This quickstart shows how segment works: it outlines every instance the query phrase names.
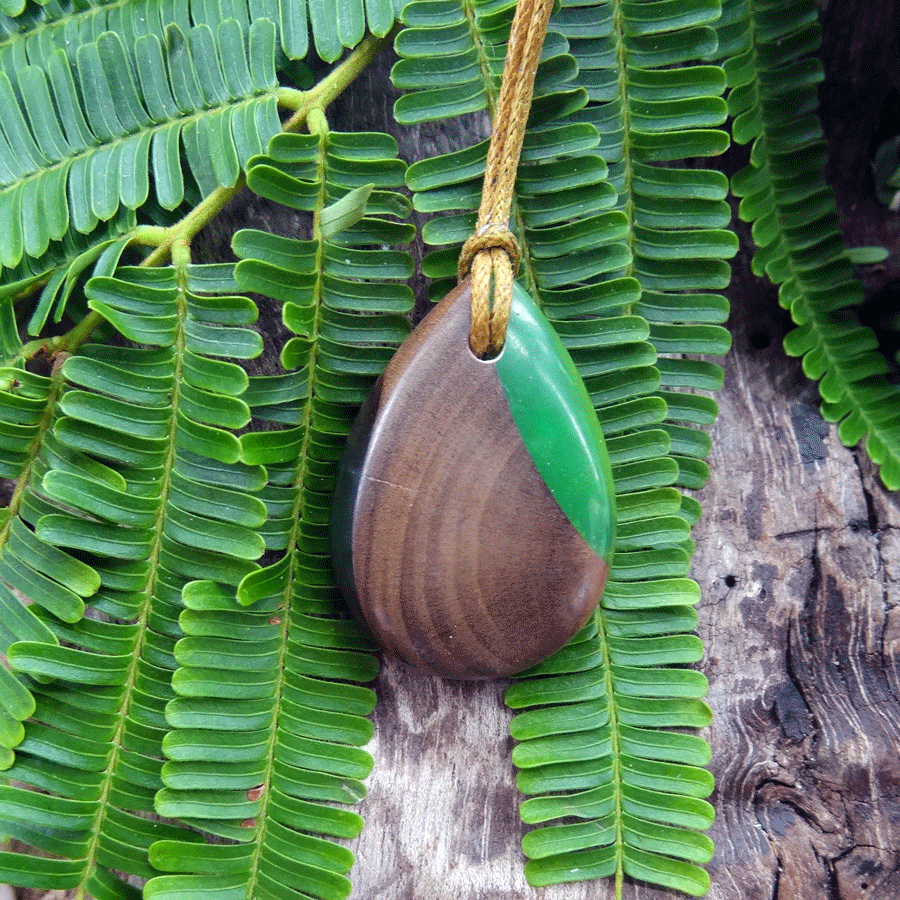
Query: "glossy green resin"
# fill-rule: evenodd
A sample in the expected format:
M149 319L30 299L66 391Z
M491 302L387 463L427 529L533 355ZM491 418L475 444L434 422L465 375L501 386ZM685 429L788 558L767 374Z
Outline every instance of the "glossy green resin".
M497 373L507 398L513 419L532 460L560 507L588 544L605 560L610 560L616 529L616 511L614 485L606 447L596 414L584 384L571 358L552 327L525 290L516 283L505 345L495 361Z

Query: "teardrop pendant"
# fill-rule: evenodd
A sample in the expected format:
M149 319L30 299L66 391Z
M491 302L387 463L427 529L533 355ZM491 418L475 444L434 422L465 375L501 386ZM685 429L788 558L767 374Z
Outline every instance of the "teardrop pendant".
M356 613L389 652L407 663L450 679L484 679L516 673L535 665L567 643L590 618L606 583L615 530L615 497L605 445L590 399L569 355L530 297L516 285L505 345L496 359L478 360L468 346L471 295L468 279L452 291L423 321L395 355L359 413L341 462L331 520L332 551L338 584Z

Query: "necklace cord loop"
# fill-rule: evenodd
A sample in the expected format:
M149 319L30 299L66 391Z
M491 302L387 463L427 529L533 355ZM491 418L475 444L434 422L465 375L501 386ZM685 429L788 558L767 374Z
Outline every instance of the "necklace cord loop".
M472 321L470 335L470 348L479 357L496 355L503 346L511 305L513 282L521 260L521 251L509 225L512 196L533 93L535 79L554 0L519 0L512 23L498 102L496 107L486 165L484 184L475 233L463 244L457 274L460 281L471 272L472 286Z

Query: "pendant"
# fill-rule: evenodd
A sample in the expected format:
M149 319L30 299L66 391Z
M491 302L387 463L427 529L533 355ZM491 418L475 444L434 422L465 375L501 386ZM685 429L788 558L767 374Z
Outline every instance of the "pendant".
M471 293L467 279L431 311L398 351L374 387L353 426L340 466L331 521L332 554L338 585L354 611L386 650L406 663L450 679L483 679L510 675L532 667L565 645L590 619L606 583L615 534L615 498L609 462L597 418L584 385L560 339L526 292L516 284L505 344L497 358L481 361L468 348Z

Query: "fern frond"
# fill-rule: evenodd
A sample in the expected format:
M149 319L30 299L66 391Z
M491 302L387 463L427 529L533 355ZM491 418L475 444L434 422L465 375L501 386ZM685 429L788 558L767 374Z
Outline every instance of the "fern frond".
M524 841L529 879L542 884L606 874L615 875L619 893L623 874L694 894L706 893L709 877L697 866L709 860L713 846L702 833L712 822L712 808L702 800L712 789L712 778L700 768L709 761L704 741L665 729L703 727L709 720L703 675L670 666L698 661L703 649L691 634L698 586L685 579L692 548L688 533L699 512L697 504L670 487L695 488L705 483L709 438L693 426L714 421L716 404L686 390L715 390L721 385L721 369L695 355L725 353L730 339L719 325L727 316L727 301L713 292L727 285L730 270L725 260L737 251L736 239L724 229L730 219L724 177L712 171L664 168L658 164L723 151L728 140L717 127L724 119L724 74L716 67L698 64L716 45L710 26L719 15L715 2L668 9L649 3L624 7L608 4L563 9L556 25L567 37L592 101L574 117L595 125L601 133L600 149L627 220L624 238L634 257L624 274L638 280L641 297L627 310L647 321L665 414L656 428L622 430L610 443L621 520L610 578L597 615L597 638L582 638L591 653L549 660L540 680L511 688L511 706L538 706L535 712L513 720L512 732L523 741L514 752L523 791L540 795L523 804L523 818L529 822L561 821L529 833ZM577 678L589 679L603 702L571 721L583 698ZM531 731L531 716L550 718L541 730ZM584 729L598 736L585 744Z
M718 1L681 4L564 3L553 19L536 86L537 99L517 181L512 221L523 251L522 279L548 314L585 380L608 441L621 519L608 588L594 622L569 645L509 690L508 704L530 710L513 719L520 787L533 797L521 807L526 823L560 822L531 832L524 839L527 879L538 885L613 875L620 891L623 874L693 893L705 893L711 844L701 832L711 824L712 810L701 798L711 790L706 743L665 729L703 727L709 720L703 675L672 667L698 661L702 647L691 634L699 588L685 578L691 557L690 529L700 509L677 489L703 485L710 439L694 426L713 421L716 404L690 390L714 390L721 384L722 368L695 357L727 350L727 301L714 292L726 286L737 241L728 231L727 179L716 172L660 166L690 156L719 154L726 148L723 70L697 62L715 53ZM399 35L395 82L417 92L398 100L397 117L441 117L493 106L511 3L441 3L411 3L402 15L411 28ZM486 144L411 165L408 180L417 210L458 213L428 222L423 233L428 243L454 245L425 259L425 274L443 277L455 268L456 248L474 229Z
M245 396L256 419L274 428L242 435L242 459L268 468L268 482L259 495L269 508L265 536L268 550L285 552L277 562L242 579L235 596L198 583L185 588L184 638L175 649L180 667L173 680L177 696L166 709L170 732L157 810L236 842L226 848L162 842L151 848L151 861L166 874L148 882L146 896L157 899L182 897L199 889L212 896L346 897L352 854L333 840L356 836L363 824L358 815L341 807L361 800L372 760L362 747L370 737L375 694L365 686L379 671L373 643L347 616L332 576L328 536L330 498L338 458L355 411L386 361L407 334L412 295L404 283L412 268L408 255L385 247L412 239L413 227L394 221L408 213L409 202L391 189L402 184L405 167L396 157L396 143L386 135L328 133L320 115L313 135L280 135L272 141L269 155L251 161L247 183L259 193L312 216L312 239L302 241L254 231L239 231L232 243L241 260L235 272L242 287L283 303L283 319L292 334L281 355L286 374L253 378Z
M44 254L38 258L24 257L15 268L5 270L0 281L0 297L18 298L29 294L37 286L44 284L28 320L28 334L39 335L52 314L54 322L60 322L76 287L89 271L99 274L109 274L114 271L122 253L132 240L137 225L134 211L122 210L105 226L85 235L69 230L61 241L52 243ZM6 359L10 363L18 359L18 353Z
M766 274L779 289L779 300L798 326L784 339L787 353L802 357L805 375L819 382L823 417L838 424L838 436L847 447L862 441L889 489L900 489L900 390L884 377L889 368L872 329L861 326L853 308L862 302L862 287L853 275L852 264L840 229L834 192L823 177L827 150L817 112L817 84L823 77L821 63L812 55L821 43L817 5L811 0L792 0L787 4L732 0L726 4L727 17L722 26L722 42L732 55L726 66L733 136L739 143L753 142L750 164L732 178L732 190L741 198L739 215L753 224L751 233L758 249L752 264L756 275Z
M63 0L39 6L35 3L27 5L20 0L3 0L11 11L0 17L0 71L5 72L12 84L18 86L18 73L27 65L46 67L53 50L64 50L73 64L77 63L78 42L71 40L75 33L83 43L96 42L104 32L114 32L130 47L136 36L152 35L165 44L167 26L175 24L185 35L195 26L207 26L214 30L224 19L235 19L245 36L256 22L264 18L275 26L279 66L287 60L302 60L309 50L310 31L317 56L328 62L336 61L346 49L355 47L368 31L379 37L388 35L403 4L402 0L270 0L221 4L202 0L180 0L166 4L124 3L107 0Z
M166 26L175 23L185 34L195 25L205 25L214 29L224 19L232 18L239 22L245 35L254 21L268 18L278 29L280 52L288 59L302 59L308 51L306 0L267 0L261 3L230 3L222 5L204 0L183 0L167 3L124 3L113 0L61 0L44 4L32 3L13 19L0 19L0 67L16 85L16 74L25 63L45 67L54 49L64 49L68 54L71 62L75 63L78 44L71 36L77 34L81 43L95 42L105 32L114 32L129 44L137 35L153 34L164 42ZM380 21L384 20L384 10L374 16ZM337 19L337 8L332 8L330 17ZM383 0L375 6L385 6ZM390 30L389 23L382 33ZM333 7L333 0L325 5Z
M59 387L50 429L43 432L7 546L22 559L21 546L39 554L41 545L63 558L69 549L83 562L62 571L94 580L84 589L92 615L80 618L74 603L58 609L41 600L48 581L18 587L31 602L30 613L50 637L19 636L7 651L11 670L30 688L36 703L8 775L23 787L4 786L0 800L6 833L52 858L25 853L0 853L0 879L42 889L74 888L92 896L129 897L135 892L116 873L146 878L153 874L146 851L156 838L192 840L190 831L148 819L160 780L165 703L172 697L171 680L183 585L207 577L233 586L254 569L265 546L254 530L266 517L263 503L250 495L265 483L263 468L241 464L239 439L230 431L248 423L250 410L240 398L248 382L243 369L221 357L251 358L261 350L260 336L245 327L256 319L255 305L231 294L230 267L193 267L182 262L167 269L120 268L113 276L94 276L86 287L90 305L135 346L89 345L69 357L58 370ZM76 588L47 567L62 587Z
M661 388L717 390L721 383L721 371L684 357L688 354L723 354L729 347L729 336L719 325L727 319L727 301L713 292L726 286L731 273L726 260L737 252L737 240L727 228L731 213L726 201L727 181L720 173L708 170L670 168L660 165L690 157L715 155L727 148L727 136L717 127L724 122L726 107L720 96L725 86L724 73L717 67L698 63L715 47L715 35L710 26L718 16L718 3L696 3L668 19L663 8L640 3L618 20L600 17L602 25L589 27L582 8L564 9L559 28L570 35L572 51L579 64L579 79L592 86L590 104L575 117L594 123L601 133L600 152L610 168L610 181L617 189L620 207L628 217L627 241L635 258L627 271L641 283L641 298L632 309L650 323L650 339L660 355Z
M649 586L640 582L611 583L604 596L602 614L567 647L507 691L506 702L514 709L528 709L513 718L510 733L520 741L513 754L520 790L531 797L522 804L523 821L544 826L529 832L523 840L528 881L536 885L611 876L622 870L634 877L699 896L709 888L705 873L696 866L711 859L712 843L701 832L712 824L713 808L702 800L713 790L712 777L700 767L709 763L709 748L701 738L665 730L672 728L699 728L709 724L710 712L702 700L707 688L703 674L671 665L697 662L703 653L699 640L683 632L692 629L697 619L690 605L700 600L695 584L685 579L656 580ZM599 621L605 633L601 640L596 628Z
M137 38L132 51L115 32L103 32L95 42L78 45L74 64L61 48L49 54L46 66L27 65L18 72L19 98L9 77L0 71L0 110L5 125L0 135L0 208L8 225L0 242L0 264L14 267L24 255L39 258L53 241L61 241L70 229L87 234L123 207L135 210L147 201L152 180L157 202L168 210L181 204L186 189L181 154L185 156L190 174L204 196L219 186L234 186L244 164L280 130L275 69L275 27L264 17L251 23L246 38L237 19L226 19L214 27L198 24L185 31L173 24L167 26L162 40L151 32Z
M0 368L0 477L11 480L15 484L10 503L0 517L0 651L5 655L11 645L21 640L57 644L57 638L41 619L41 611L49 611L69 622L77 621L84 612L83 598L92 595L99 586L99 578L88 566L38 539L20 517L23 499L41 444L51 424L53 406L61 391L61 378L58 373L49 379L12 366ZM7 769L13 764L13 750L25 736L22 723L35 712L35 703L25 679L18 678L4 666L0 668L0 768ZM6 299L0 311L3 346L8 355L15 355L17 338L11 304ZM32 605L23 606L22 597L28 597Z

